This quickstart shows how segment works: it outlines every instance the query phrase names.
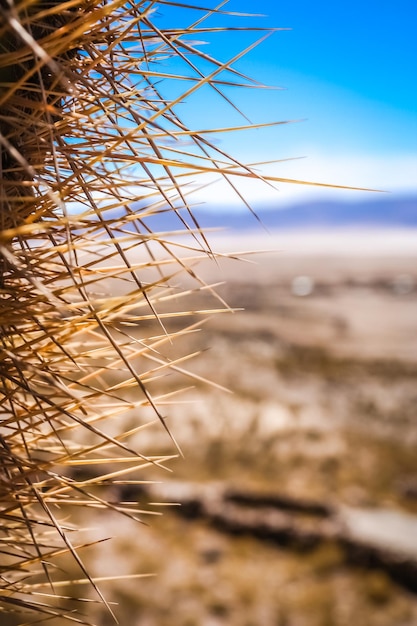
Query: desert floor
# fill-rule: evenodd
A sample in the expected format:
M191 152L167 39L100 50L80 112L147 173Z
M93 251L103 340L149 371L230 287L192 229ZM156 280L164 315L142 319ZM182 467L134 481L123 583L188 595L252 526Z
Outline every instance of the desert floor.
M243 261L226 259L200 264L199 272L209 284L227 281L215 289L236 312L213 315L201 332L186 334L179 351L201 353L185 365L194 375L189 379L175 372L152 384L154 394L167 394L181 385L192 387L168 407L169 423L185 455L172 462L173 475L149 471L146 478L165 481L165 499L170 500L169 484L175 501L178 484L192 485L197 492L211 486L318 502L356 517L357 531L367 541L378 541L404 559L417 558L417 246L409 238L404 245L381 234L356 237L350 239L328 236L326 241L276 235L269 246L278 251L245 257ZM157 576L102 585L107 598L119 603L118 614L123 626L344 626L411 626L417 622L417 596L381 567L351 562L336 543L328 540L305 548L257 538L250 533L233 536L199 516L179 516L177 507L164 507L164 516L147 519L148 526L138 526L115 515L104 516L99 523L104 536L116 536L91 556L96 575L153 572ZM220 306L207 291L191 295L187 306L193 311ZM113 623L104 610L89 609L102 626ZM218 247L247 248L249 243L222 240ZM168 440L161 434L160 449L168 448ZM208 386L202 379L212 380L217 386Z

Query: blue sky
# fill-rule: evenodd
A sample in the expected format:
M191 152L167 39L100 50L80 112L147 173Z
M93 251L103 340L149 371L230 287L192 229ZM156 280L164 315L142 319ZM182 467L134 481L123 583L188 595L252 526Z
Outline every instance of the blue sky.
M347 2L294 0L283 2L276 0L230 0L223 10L264 13L266 18L214 16L206 24L291 28L275 33L235 65L237 69L266 84L284 88L272 91L229 89L225 91L253 123L287 120L304 120L294 124L218 137L220 147L245 162L274 159L298 159L263 167L265 172L276 176L383 189L395 194L417 193L417 38L414 33L417 22L417 0L351 0ZM203 91L190 97L188 108L184 104L185 120L199 128L246 123L230 108L225 106L218 96ZM337 192L279 184L277 193L265 186L251 183L241 186L250 201L290 203L309 198L338 198L348 201L363 199L364 194L357 192ZM230 33L199 37L208 42L203 49L224 62L261 35L254 33ZM227 189L214 186L203 195L209 203L235 201ZM175 8L175 20L182 25L197 18L195 11ZM164 7L159 10L161 23L174 19L174 8ZM215 2L206 0L205 6L214 8ZM188 4L201 4L195 0Z

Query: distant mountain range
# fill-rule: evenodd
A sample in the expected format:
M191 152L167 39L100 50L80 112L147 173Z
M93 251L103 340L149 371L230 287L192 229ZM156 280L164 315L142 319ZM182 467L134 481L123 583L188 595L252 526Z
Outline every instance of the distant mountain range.
M417 196L397 199L386 198L355 203L346 203L327 201L303 203L286 208L276 208L269 206L264 209L255 210L257 215L268 229L308 228L369 226L380 227L417 227ZM223 211L210 211L201 209L195 212L202 227L220 226L241 230L252 229L256 224L256 219L247 211L232 211L226 207Z
M400 228L417 228L417 196L394 198L386 197L353 203L345 203L330 201L318 201L299 204L284 208L270 205L264 208L255 208L256 214L268 230L281 229L361 227ZM257 219L244 207L240 210L217 206L212 209L199 207L192 210L201 228L223 228L235 231L248 231L257 228ZM145 220L154 230L175 230L181 228L178 218L171 210ZM181 210L180 214L189 225L193 226L191 219L186 211Z

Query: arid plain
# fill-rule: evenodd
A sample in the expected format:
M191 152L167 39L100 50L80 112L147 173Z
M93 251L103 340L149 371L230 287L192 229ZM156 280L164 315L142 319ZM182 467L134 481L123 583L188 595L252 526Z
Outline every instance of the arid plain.
M172 473L150 470L143 478L164 482L135 493L145 508L163 511L165 515L148 517L146 527L108 513L93 521L84 538L115 537L89 552L94 575L154 573L155 577L101 584L107 598L119 603L118 616L124 626L348 626L411 626L417 622L417 591L404 568L417 561L417 236L412 233L278 233L235 240L223 236L213 240L213 249L234 249L242 260L224 258L200 263L196 268L208 284L223 282L215 290L235 312L214 314L200 331L187 333L174 350L197 355L151 385L154 395L169 394L183 385L189 390L171 399L167 407L168 422L185 456L171 461ZM189 295L190 325L199 319L201 310L222 307L208 289ZM160 428L148 432L150 449L173 450ZM104 609L90 607L89 612L104 626L111 623ZM275 251L245 256L241 251L261 248ZM240 505L230 510L231 493L240 494ZM154 502L183 502L181 507L150 505ZM213 515L207 502L214 497L219 508ZM225 499L216 501L216 493L226 494ZM182 369L188 369L193 377L183 376ZM178 329L184 327L184 319L178 319ZM122 501L126 494L113 494Z

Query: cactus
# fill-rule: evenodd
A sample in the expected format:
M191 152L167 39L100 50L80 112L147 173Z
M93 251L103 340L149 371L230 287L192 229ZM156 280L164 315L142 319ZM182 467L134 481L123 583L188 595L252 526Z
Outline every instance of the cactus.
M221 95L223 84L253 84L233 68L234 59L226 63L214 59L187 36L200 38L210 30L208 18L226 9L195 9L195 20L185 28L158 29L156 10L184 11L184 3L148 0L0 0L0 352L1 423L0 428L1 550L0 619L23 623L45 623L56 619L83 624L90 623L81 613L70 613L37 593L40 578L48 581L52 596L62 584L53 562L64 553L70 554L112 616L114 612L84 565L71 514L78 508L111 509L137 520L136 503L114 503L105 497L111 484L140 483L144 469L153 466L163 470L180 451L166 419L166 408L176 395L158 396L156 380L168 370L183 370L183 357L165 358L162 350L196 328L195 313L177 305L194 289L215 290L199 278L193 266L199 258L215 256L192 210L192 181L209 172L222 177L239 193L234 180L261 175L225 154L204 131L191 130L178 112L178 104L206 84ZM141 431L158 422L172 442L172 456L140 452ZM163 216L168 212L177 216L178 228L163 231ZM194 287L180 290L175 285L177 276L187 275ZM183 62L184 74L170 73L170 58ZM125 415L135 416L135 427L124 429ZM171 83L184 86L179 96L169 87ZM203 74L197 61L212 67Z

